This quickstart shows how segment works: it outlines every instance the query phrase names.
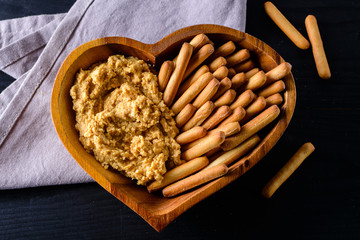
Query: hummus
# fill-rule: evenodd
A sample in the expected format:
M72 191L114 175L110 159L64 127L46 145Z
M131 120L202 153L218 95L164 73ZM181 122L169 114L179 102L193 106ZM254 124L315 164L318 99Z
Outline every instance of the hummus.
M77 74L74 86L71 89L70 94L73 100L73 108L76 113L76 128L79 132L81 142L86 150L94 155L104 168L111 167L121 172L128 177L135 179L139 185L144 185L150 181L161 181L167 169L166 166L180 165L180 146L174 139L178 132L173 116L174 115L164 103L162 94L158 89L158 79L150 70L149 66L145 62L134 57L127 57L120 55L109 56L106 63L95 64L87 70L81 69Z

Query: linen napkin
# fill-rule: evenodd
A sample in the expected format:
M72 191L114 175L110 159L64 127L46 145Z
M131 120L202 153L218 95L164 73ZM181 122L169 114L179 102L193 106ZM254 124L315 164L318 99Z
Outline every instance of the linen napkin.
M69 53L78 46L93 39L108 36L121 36L135 39L147 43L154 43L174 31L187 26L198 24L218 24L244 31L246 15L246 0L210 0L153 1L147 0L110 0L106 1L96 0L78 0L66 14L42 15L10 20L0 21L0 69L17 79L0 94L0 189L9 189L49 185L87 182L94 181L72 158L58 138L51 120L50 103L52 88L56 74L61 64Z

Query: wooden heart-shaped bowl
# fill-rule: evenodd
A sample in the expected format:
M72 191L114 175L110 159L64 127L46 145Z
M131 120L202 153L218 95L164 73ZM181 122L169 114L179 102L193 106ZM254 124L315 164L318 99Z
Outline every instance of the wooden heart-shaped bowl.
M52 118L57 132L63 143L72 156L89 175L104 188L136 212L154 228L160 231L183 212L236 179L247 171L259 161L275 144L284 132L292 117L295 105L296 97L295 83L292 74L287 75L284 80L287 89L284 95L284 102L281 108L281 113L277 120L259 133L263 140L249 154L239 160L230 167L228 174L214 181L174 198L166 198L158 194L150 194L144 186L139 186L134 182L114 171L104 169L96 159L84 149L79 140L79 135L75 127L75 114L72 108L72 100L69 92L74 83L75 75L81 68L85 69L97 62L104 61L111 55L120 54L134 56L154 65L157 71L164 60L173 59L184 41L190 41L196 34L205 33L217 45L224 43L231 40L239 47L247 48L256 59L258 65L266 72L284 61L275 51L266 44L252 36L234 29L216 25L197 25L181 29L167 36L155 44L146 44L130 39L122 37L107 37L94 40L86 43L73 50L63 63L58 73L54 84L51 103Z

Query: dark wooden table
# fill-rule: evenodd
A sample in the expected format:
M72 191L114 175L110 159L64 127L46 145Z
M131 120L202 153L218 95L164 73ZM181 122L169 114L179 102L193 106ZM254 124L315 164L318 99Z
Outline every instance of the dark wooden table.
M330 81L318 78L311 50L300 50L284 35L266 15L263 8L263 0L249 0L247 14L247 32L261 39L277 50L284 59L292 63L298 92L297 104L293 118L283 137L264 159L250 171L233 183L189 210L159 233L154 230L135 213L95 183L0 191L0 239L241 239L360 239L360 160L358 152L360 145L360 79L358 71L360 67L360 1L348 0L275 1L274 3L282 10L293 24L307 37L304 21L308 13L317 16L332 74ZM260 193L262 187L292 155L301 145L309 140L315 145L316 150L275 194L270 200L264 199ZM66 12L74 1L39 0L27 1L0 0L0 19L5 19L37 14ZM2 90L14 80L8 76L0 72L0 86Z

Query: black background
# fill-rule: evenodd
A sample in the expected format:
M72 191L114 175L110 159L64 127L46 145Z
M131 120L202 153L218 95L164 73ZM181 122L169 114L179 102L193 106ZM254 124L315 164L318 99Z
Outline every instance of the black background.
M293 118L283 137L264 159L245 175L184 213L162 231L158 233L135 213L95 183L0 191L0 239L95 239L270 239L360 239L360 161L358 151L360 147L360 99L360 80L358 71L360 67L360 1L343 0L281 1L274 1L275 5L284 13L297 29L307 37L304 22L306 16L311 13L317 17L332 74L331 80L323 80L318 77L313 59L311 50L300 50L280 31L264 12L263 1L255 0L248 0L246 32L264 41L274 48L283 58L292 64L297 88L297 104ZM72 5L73 1L42 0L22 1L0 0L0 19L5 19L38 14L66 12ZM304 142L311 141L317 149L269 200L263 198L260 193L263 186L281 167ZM0 72L0 86L2 90L12 82L12 78Z

